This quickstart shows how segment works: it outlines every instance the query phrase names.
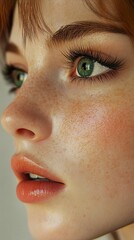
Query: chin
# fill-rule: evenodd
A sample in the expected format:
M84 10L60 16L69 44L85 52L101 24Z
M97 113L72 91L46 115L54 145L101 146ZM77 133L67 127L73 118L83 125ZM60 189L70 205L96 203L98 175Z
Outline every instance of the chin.
M101 223L97 222L92 223L86 222L84 226L82 222L83 221L77 223L77 222L73 220L67 221L58 215L57 214L49 216L49 212L44 216L40 214L40 216L38 215L35 216L35 213L33 212L34 213L29 215L28 226L29 224L29 230L33 238L33 239L38 240L68 240L92 240L96 238L100 237L116 230L126 225L130 224L129 220L127 223L116 219L112 225L112 221L107 222L103 217L103 219Z
M40 203L28 204L26 205L27 209L29 230L34 240L92 240L117 230L132 223L133 223L133 213L132 208L128 210L128 208L124 206L124 211L122 207L119 210L119 204L117 208L117 204L111 207L113 209L109 211L110 206L105 207L101 205L101 207L96 209L97 205L90 205L89 211L86 206L84 211L84 205L77 205L77 209L75 205L72 206L72 201L66 201L70 199L64 196L60 202L60 196L54 199Z

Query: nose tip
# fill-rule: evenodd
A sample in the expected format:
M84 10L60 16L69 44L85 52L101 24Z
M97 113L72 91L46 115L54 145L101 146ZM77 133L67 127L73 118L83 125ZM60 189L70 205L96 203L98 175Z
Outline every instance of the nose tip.
M51 125L51 120L45 115L41 115L36 111L28 111L25 109L18 110L12 105L5 110L5 111L2 116L1 121L2 126L4 127L6 131L14 137L17 138L25 139L29 141L37 142L45 140L51 135L51 130L52 132Z

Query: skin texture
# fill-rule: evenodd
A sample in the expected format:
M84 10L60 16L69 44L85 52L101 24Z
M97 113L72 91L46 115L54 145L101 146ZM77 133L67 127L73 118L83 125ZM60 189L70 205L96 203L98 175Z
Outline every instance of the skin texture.
M49 240L90 240L117 229L128 224L133 223L134 209L134 193L133 189L134 169L134 78L133 61L134 48L129 37L122 34L108 33L98 33L79 39L51 47L47 45L48 33L38 33L38 38L33 41L28 40L25 48L23 44L22 30L19 24L17 10L16 11L10 41L16 44L20 50L21 54L7 52L6 57L7 63L20 67L28 73L28 77L24 84L17 92L14 100L3 114L2 123L8 132L12 134L15 140L16 153L22 153L28 156L34 156L36 162L47 168L61 178L66 185L65 190L47 201L36 204L27 204L28 219L30 231L35 239L40 240L46 239ZM91 82L89 81L81 82L80 78L77 82L71 82L69 75L69 70L64 66L67 64L65 58L61 52L66 52L67 49L81 46L86 47L90 45L90 49L98 50L105 54L125 60L124 66L114 77L110 77L101 82L97 81ZM45 0L42 4L42 9L43 15L47 24L53 33L62 26L73 22L86 20L106 22L98 17L80 0L66 0L62 1L58 0ZM22 127L26 131L16 133ZM31 138L31 131L35 134L35 139Z

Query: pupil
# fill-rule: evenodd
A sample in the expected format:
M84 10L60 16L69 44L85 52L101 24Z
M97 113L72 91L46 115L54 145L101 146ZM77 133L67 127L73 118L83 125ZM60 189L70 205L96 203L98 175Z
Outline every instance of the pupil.
M85 63L83 63L83 69L86 70L87 70L87 64Z
M18 73L17 78L18 82L20 79L20 75Z
M90 70L90 66L89 63L85 63L87 62L83 63L83 67L82 65L83 70L86 70L84 71L89 70Z

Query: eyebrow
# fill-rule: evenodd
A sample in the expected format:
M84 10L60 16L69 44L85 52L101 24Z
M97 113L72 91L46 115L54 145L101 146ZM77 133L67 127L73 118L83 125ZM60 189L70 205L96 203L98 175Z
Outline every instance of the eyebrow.
M83 21L78 21L80 22L75 22L71 24L64 26L63 26L51 36L50 41L50 43L54 44L58 44L69 41L79 38L83 37L97 33L101 33L102 32L106 33L106 32L110 33L114 33L123 34L127 35L126 31L123 28L116 25L104 23L99 22Z
M110 33L114 33L123 34L127 35L126 31L123 28L116 25L98 22L84 21L77 21L79 22L74 22L71 24L63 26L54 33L50 35L48 39L47 40L48 46L57 45L83 37L91 35L97 33L106 33L106 32ZM19 54L21 54L19 49L16 45L16 44L8 42L5 52L11 52Z

